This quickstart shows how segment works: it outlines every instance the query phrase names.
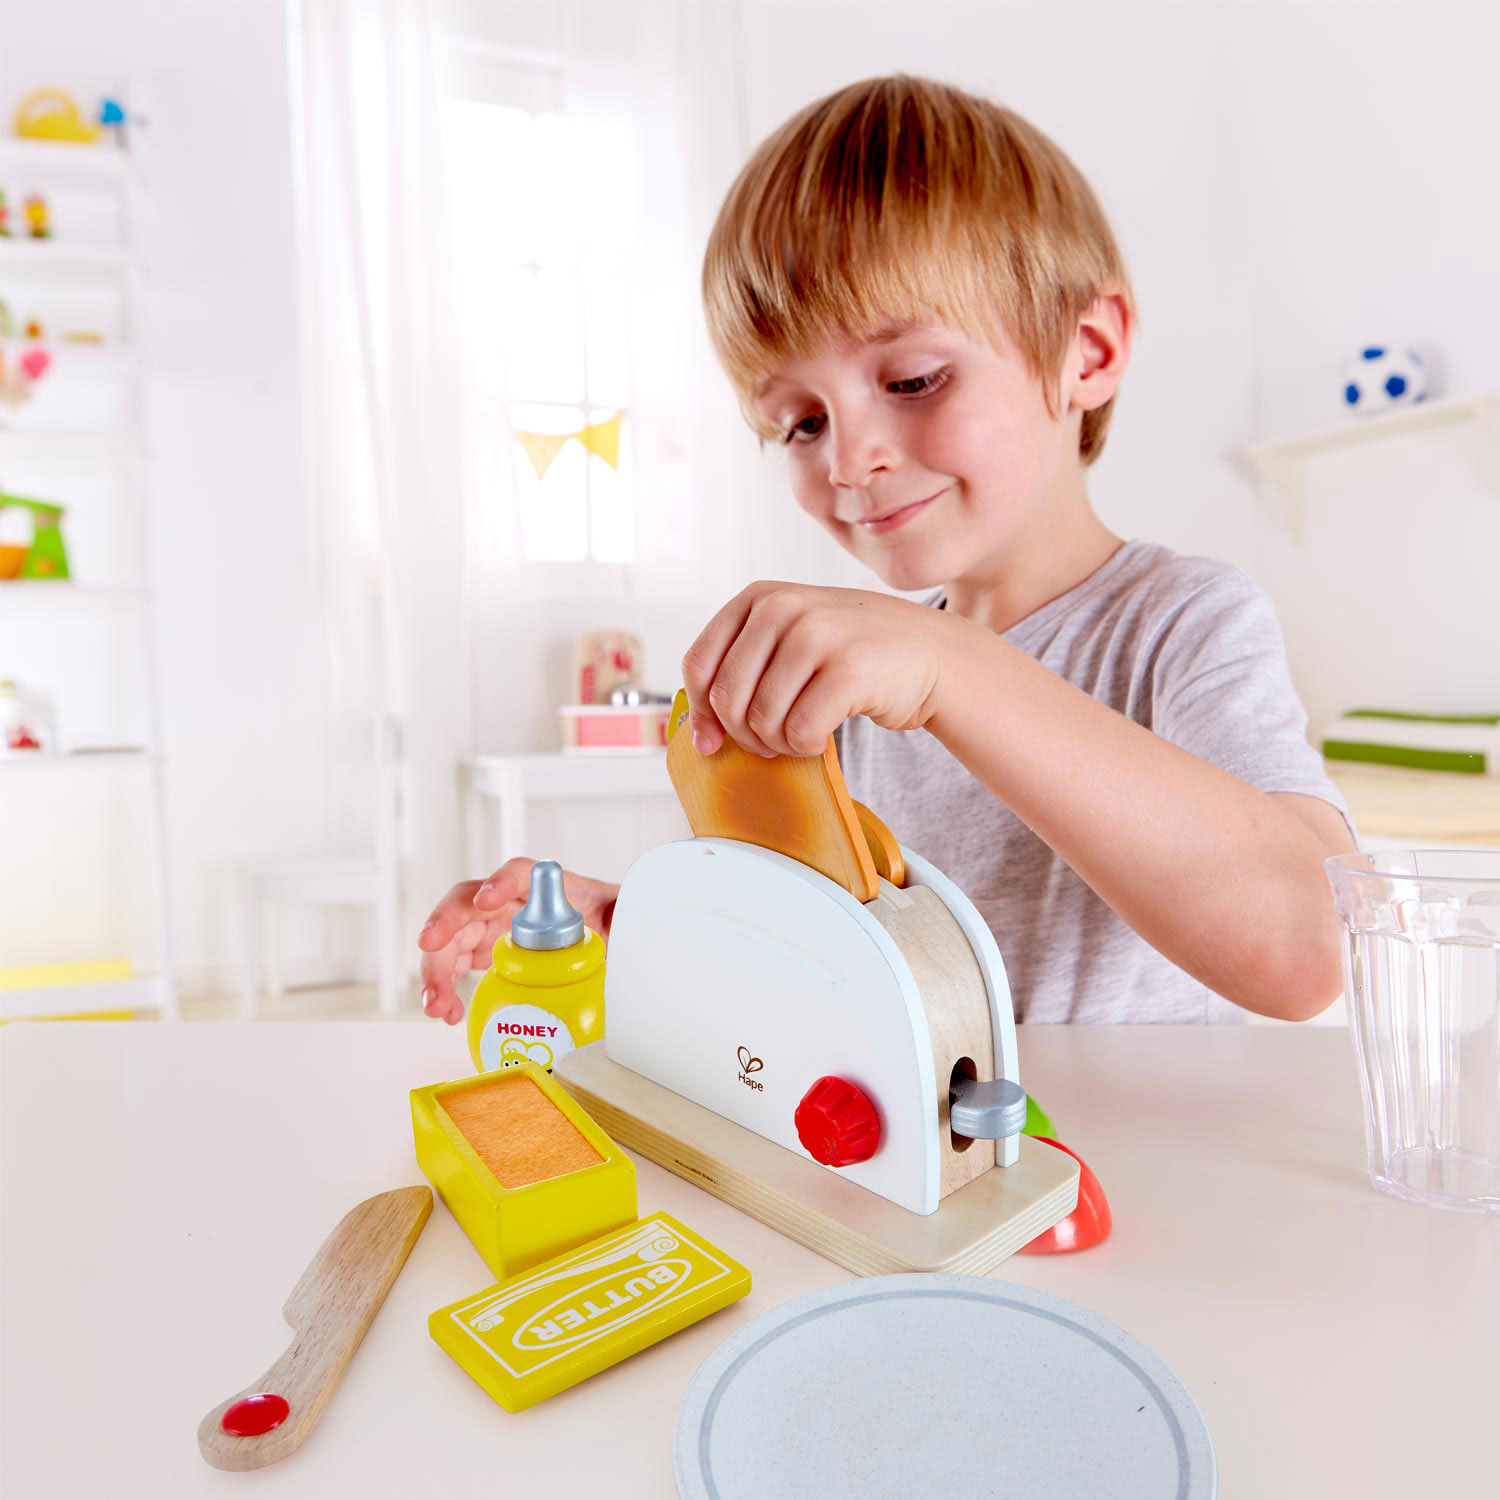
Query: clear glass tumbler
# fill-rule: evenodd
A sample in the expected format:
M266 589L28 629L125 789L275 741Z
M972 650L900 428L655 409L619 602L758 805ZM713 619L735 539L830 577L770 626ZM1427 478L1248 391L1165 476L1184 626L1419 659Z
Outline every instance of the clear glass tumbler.
M1500 1212L1500 853L1474 850L1391 850L1340 855L1324 861L1344 930L1343 967L1350 1023L1361 1072L1369 1170L1377 1187L1404 1199L1442 1207Z

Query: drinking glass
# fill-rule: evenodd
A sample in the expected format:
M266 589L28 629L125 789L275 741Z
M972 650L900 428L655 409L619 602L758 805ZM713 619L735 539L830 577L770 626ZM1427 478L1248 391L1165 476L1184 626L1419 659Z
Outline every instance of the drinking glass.
M1377 1188L1407 1200L1447 1208L1500 1212L1500 851L1414 849L1343 854L1324 861L1344 935L1342 958L1350 1025L1361 1074L1369 1171Z

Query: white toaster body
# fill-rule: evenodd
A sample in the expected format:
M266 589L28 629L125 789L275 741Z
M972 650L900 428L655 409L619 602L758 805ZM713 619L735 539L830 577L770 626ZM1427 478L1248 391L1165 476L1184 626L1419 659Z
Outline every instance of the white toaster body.
M656 847L635 861L623 882L612 924L607 961L605 1053L615 1062L810 1160L798 1137L793 1115L813 1081L831 1073L856 1085L874 1102L882 1126L875 1155L837 1173L913 1212L930 1215L940 1204L939 1091L927 1014L911 968L894 938L849 892L818 872L783 855L733 840L697 837ZM967 898L932 865L903 849L907 886L928 886L955 918L980 967L990 1006L996 1077L1020 1082L1012 1007L1003 962L987 926ZM1015 1163L1019 1141L1014 1135L996 1144L999 1165Z

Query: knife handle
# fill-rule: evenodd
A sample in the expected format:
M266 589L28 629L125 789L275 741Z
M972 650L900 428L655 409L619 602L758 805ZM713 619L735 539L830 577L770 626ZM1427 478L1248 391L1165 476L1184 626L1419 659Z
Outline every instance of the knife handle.
M198 1442L203 1459L216 1468L237 1472L273 1464L299 1446L316 1424L427 1219L432 1203L431 1189L423 1185L380 1194L352 1209L324 1244L284 1309L298 1336L261 1379L212 1409L198 1426Z

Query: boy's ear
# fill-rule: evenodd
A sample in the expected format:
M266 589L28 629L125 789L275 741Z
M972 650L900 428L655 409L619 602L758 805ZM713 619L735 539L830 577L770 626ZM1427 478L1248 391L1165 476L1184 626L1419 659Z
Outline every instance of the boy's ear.
M1134 329L1134 318L1126 298L1119 292L1111 291L1100 295L1081 317L1065 362L1062 394L1067 407L1085 411L1098 409L1114 396L1129 362Z

